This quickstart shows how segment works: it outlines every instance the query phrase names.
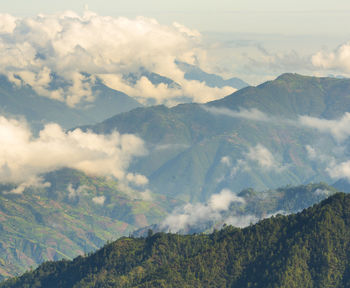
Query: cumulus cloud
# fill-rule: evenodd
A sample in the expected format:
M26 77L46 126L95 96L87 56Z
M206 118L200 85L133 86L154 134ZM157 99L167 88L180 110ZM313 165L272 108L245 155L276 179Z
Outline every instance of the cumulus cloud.
M73 131L65 132L58 124L47 124L40 132L37 137L34 137L27 125L21 121L6 118L2 116L0 118L0 182L18 184L19 190L14 192L19 193L22 188L41 181L38 181L40 174L52 171L65 167L76 169L86 173L101 176L105 176L110 175L122 181L131 182L138 185L147 183L146 177L139 175L133 175L127 171L130 163L134 157L145 155L147 152L141 139L133 135L126 134L122 135L116 131L108 135L100 135L89 132L84 132L79 129Z
M144 103L151 98L157 103L175 103L179 97L187 97L197 102L204 102L228 95L234 91L232 87L216 88L211 88L198 81L187 81L184 77L184 72L177 67L176 60L192 64L199 63L201 58L205 59L206 51L201 47L201 34L178 23L169 26L162 25L153 19L141 17L134 19L106 17L86 10L82 16L70 11L52 15L40 15L29 18L18 18L5 14L0 14L0 73L7 75L10 81L18 85L30 85L39 95L62 101L72 107L82 103L92 102L95 98L91 89L98 77L109 87L124 92ZM167 77L180 84L176 87L163 83L154 84L147 76L140 77L134 84L129 82L124 78L131 73L137 73L142 69Z
M342 44L338 48L331 52L324 51L320 51L313 55L312 58L312 64L316 67L324 69L333 69L347 73L350 73L350 41L346 43Z
M235 202L240 204L244 204L245 200L234 193L227 189L223 189L219 194L213 194L206 204L199 203L195 204L187 204L183 207L176 210L165 219L160 225L162 230L167 230L173 232L185 231L191 228L193 228L201 225L205 225L211 221L219 221L223 219L223 212L228 210L231 204Z

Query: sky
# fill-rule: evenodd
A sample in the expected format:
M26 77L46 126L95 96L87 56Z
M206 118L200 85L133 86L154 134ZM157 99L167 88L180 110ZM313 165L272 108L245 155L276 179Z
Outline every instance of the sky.
M127 1L113 0L67 0L55 1L33 0L29 1L22 0L0 1L0 12L22 16L31 16L41 13L52 13L69 9L80 13L87 6L92 10L102 15L135 17L140 16L154 17L159 21L166 24L176 21L201 31L212 31L250 33L317 34L335 33L340 34L346 33L344 27L349 27L350 2L345 0L329 1L303 0L289 1L267 0L266 1L254 0L243 1L221 0L216 1L206 0L202 1L196 0L187 1L183 0L174 1L154 0L131 0Z
M69 0L55 1L33 0L29 1L19 0L0 1L0 13L7 13L17 17L34 17L40 13L47 14L61 13L67 10L71 10L81 15L88 9L101 16L110 16L115 18L124 17L135 19L139 16L156 19L160 25L171 26L174 22L179 23L189 29L198 31L201 35L201 44L207 54L207 65L203 60L200 67L208 72L219 74L225 78L232 77L238 77L254 85L272 79L285 72L294 72L309 75L323 76L334 75L348 76L349 70L343 66L339 49L350 40L350 16L350 1L341 0L333 1L299 0L291 1L265 0L219 0L215 1L207 0L202 1L194 0L163 1L159 0L131 0L127 1L113 0ZM339 55L338 59L332 60L332 53ZM317 52L319 60L313 60Z

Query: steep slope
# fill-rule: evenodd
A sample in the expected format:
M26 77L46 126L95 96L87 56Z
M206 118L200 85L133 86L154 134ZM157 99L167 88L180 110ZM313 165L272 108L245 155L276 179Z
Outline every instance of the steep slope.
M349 271L350 219L350 196L340 193L296 215L274 217L264 220L253 226L243 229L229 227L209 235L200 235L184 236L160 233L143 238L122 238L87 257L79 257L71 261L49 262L42 265L36 270L4 283L0 287L51 287L191 287L348 287L350 283Z
M307 147L318 144L317 139L322 139L324 153L330 152L337 144L333 137L301 125L296 122L302 114L327 119L337 119L350 109L350 79L342 79L307 77L294 74L284 74L276 79L258 86L245 88L223 99L202 105L194 104L184 104L171 108L160 106L136 109L116 116L94 126L84 127L99 133L108 133L115 129L124 133L137 134L147 142L150 154L134 165L135 169L149 178L152 190L188 201L206 201L212 193L217 192L226 187L236 191L249 187L259 190L274 188L289 184L297 185L303 183L325 181L329 183L333 182L323 166L309 158Z
M45 182L50 183L50 187L42 188L33 187L25 190L23 194L5 194L12 188L8 186L0 186L0 278L17 275L31 267L35 267L46 260L57 260L63 258L72 258L99 248L107 241L131 233L134 229L158 222L172 210L180 202L155 194L149 195L150 200L144 200L141 193L120 186L116 181L100 177L91 177L74 170L64 169L45 175Z

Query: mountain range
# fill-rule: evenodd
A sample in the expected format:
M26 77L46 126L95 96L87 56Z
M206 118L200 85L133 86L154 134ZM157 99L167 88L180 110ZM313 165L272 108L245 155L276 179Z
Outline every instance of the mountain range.
M217 193L226 187L235 192L249 187L259 190L281 187L285 185L324 181L331 183L336 182L327 171L326 163L318 162L310 156L311 149L319 149L320 153L331 156L333 148L340 145L331 133L326 133L317 126L313 127L313 121L319 123L323 120L338 121L350 108L350 98L348 92L350 88L350 79L344 79L308 77L295 74L284 74L273 81L267 82L255 87L244 88L222 99L202 105L193 103L183 104L170 108L163 106L141 107L126 113L121 113L98 124L81 128L104 134L116 130L122 133L131 133L140 136L148 145L149 155L134 163L132 168L149 178L151 190L187 201L206 201L212 193ZM338 161L349 155L346 148Z
M210 234L185 235L158 233L153 235L151 230L146 238L122 238L85 257L80 256L71 261L46 262L35 270L1 284L1 288L33 287L155 287L346 287L350 285L349 270L350 208L350 196L343 193L338 193L318 204L297 214L286 216L278 215L242 229L230 226Z
M128 170L147 176L149 182L146 193L123 187L116 179L90 176L76 170L64 169L42 175L50 187L28 188L20 195L8 194L14 187L2 184L0 198L1 234L0 245L0 273L3 278L15 275L46 260L69 258L95 250L108 240L130 234L136 229L136 235L143 235L150 227L157 231L174 231L169 222L163 222L170 216L192 217L185 208L195 211L199 208L210 209L216 195L226 196L233 201L230 205L211 210L213 218L178 227L179 233L192 233L209 232L227 222L238 225L237 219L246 219L245 226L277 213L293 213L306 208L338 191L326 184L308 184L322 181L333 185L340 191L350 192L345 172L341 170L350 152L347 140L347 113L350 109L350 79L308 77L295 74L283 74L275 80L264 83L256 87L246 87L222 99L204 104L187 103L172 107L160 106L142 107L132 99L127 110L97 124L87 125L83 124L97 122L106 115L102 108L97 112L69 108L62 103L36 95L31 87L14 87L4 77L0 84L3 115L24 114L30 124L39 129L43 122L55 121L68 128L75 126L101 134L107 134L116 130L123 134L135 134L144 140L148 154L132 161ZM96 82L96 91L108 100L97 107L103 107L109 102L108 113L113 113L118 101L113 97L121 93ZM171 81L158 75L146 74L156 81ZM141 75L128 75L130 82ZM132 98L122 94L126 102ZM90 114L99 115L93 121ZM16 101L14 95L18 95L20 101Z

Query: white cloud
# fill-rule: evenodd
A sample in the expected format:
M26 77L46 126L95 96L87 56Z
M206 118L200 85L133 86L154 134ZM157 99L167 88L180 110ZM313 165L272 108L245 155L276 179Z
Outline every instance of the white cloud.
M7 14L0 14L0 20L1 18L0 25L0 34L7 34L12 33L16 26L16 18L11 15Z
M74 189L72 184L70 183L67 187L68 195L69 199L73 199L77 197L81 196L88 187L86 185L82 185Z
M254 147L250 147L248 152L246 154L246 159L255 162L262 168L267 170L272 171L280 172L286 168L283 165L277 161L273 155L267 148L260 144L259 144Z
M101 176L106 176L111 175L122 181L128 182L127 171L129 165L133 157L145 155L147 152L141 139L133 135L126 134L122 135L115 131L109 135L100 135L89 132L84 132L79 129L73 131L65 132L58 124L48 124L40 132L37 137L33 136L26 123L0 116L0 182L7 183L14 183L23 187L24 183L33 183L37 182L38 176L43 173L53 171L60 168L66 167L76 169L86 173ZM131 181L146 184L146 178L141 175L133 175Z
M15 188L10 191L6 192L3 193L8 194L22 194L26 189L31 187L42 188L50 187L51 185L52 184L48 182L44 182L44 179L40 177L34 176L23 182L21 183Z
M223 189L220 193L221 194L216 194L212 195L209 201L209 205L213 210L218 211L224 211L228 210L229 207L232 202L243 203L244 205L245 201L243 198L239 197L227 189Z
M269 115L255 108L249 109L244 109L242 108L237 111L231 110L226 108L218 107L214 107L202 106L203 109L210 113L214 115L222 115L234 118L244 119L253 121L264 122L288 125L301 128L308 128L315 129L322 133L331 135L336 141L341 142L349 138L350 134L350 112L345 112L341 118L337 119L327 119L315 117L299 115L297 120L282 118L277 116Z
M339 119L333 120L323 119L314 117L306 116L300 116L299 121L302 126L315 129L323 133L331 134L339 143L345 140L350 136L350 113L345 112L343 116Z
M103 205L106 199L106 197L104 196L95 196L97 197L93 197L92 200L95 204L102 205Z
M229 156L225 156L221 158L220 163L225 165L227 166L231 166L231 160Z
M143 186L147 185L149 181L148 178L143 175L139 174L129 173L126 176L127 181L137 186Z
M198 204L187 204L183 207L175 210L172 214L168 215L166 219L160 224L161 229L165 229L172 232L177 232L189 229L190 227L194 228L197 226L204 225L211 221L221 221L223 216L221 212L227 211L233 202L244 204L245 202L244 198L239 197L228 189L224 189L218 194L213 194L206 204L196 203Z
M255 108L250 109L246 109L242 108L237 111L221 107L214 107L202 106L203 109L215 115L221 115L230 117L234 118L238 118L256 121L263 122L272 122L276 119Z
M287 167L278 161L276 159L274 156L266 147L259 143L255 146L248 148L248 151L242 154L243 158L236 161L235 165L231 167L231 171L230 176L232 177L236 175L240 171L250 171L254 167L258 167L265 171L279 173L283 172Z
M331 177L335 179L346 179L349 183L350 181L350 160L348 160L343 162L337 163L334 162L329 165L326 170Z
M73 107L82 102L91 102L95 99L91 89L97 76L108 86L125 93L143 102L152 99L157 103L175 104L178 97L187 97L197 102L204 102L226 96L234 91L232 87L216 88L211 88L197 81L188 81L184 79L184 72L178 68L175 61L182 61L192 64L201 62L201 58L205 59L206 52L201 46L201 36L199 32L188 28L178 23L169 26L160 24L154 19L139 17L135 19L117 18L98 15L88 10L82 16L70 11L52 15L40 15L30 18L18 18L5 14L0 14L0 73L7 75L9 79L17 85L29 84L40 95L62 101ZM134 85L127 82L122 76L131 73L138 73L142 69L170 78L183 88L172 87L162 83L155 85L146 77L141 77ZM58 88L52 88L54 83L57 78L64 81L67 85L62 85Z
M260 219L253 215L233 215L224 220L224 223L228 225L231 225L235 227L243 228L255 223L259 221L259 220Z
M345 72L346 73L350 73L350 41L346 43L345 43L337 48L336 50L332 52L320 51L312 56L312 64L316 67L324 69L333 69L339 71Z

